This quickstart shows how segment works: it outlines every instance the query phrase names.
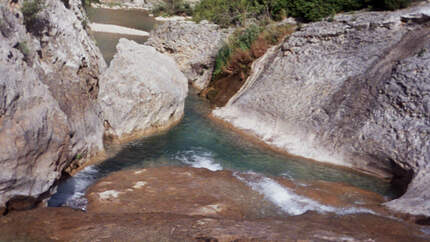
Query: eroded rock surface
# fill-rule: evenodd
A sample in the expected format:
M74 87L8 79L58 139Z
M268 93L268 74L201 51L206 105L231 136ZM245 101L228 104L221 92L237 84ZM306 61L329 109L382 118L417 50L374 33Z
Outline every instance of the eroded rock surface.
M244 86L229 102L225 107L214 111L214 115L253 135L267 143L283 151L317 160L356 168L365 171L384 176L394 175L395 180L406 186L411 178L415 177L405 196L401 199L390 203L390 207L417 214L430 215L428 192L428 166L430 159L430 120L428 111L430 83L428 68L429 64L430 34L429 22L430 4L425 4L417 7L395 12L375 12L339 15L335 17L333 22L319 22L305 25L279 46L272 49L253 66L253 73Z
M206 88L211 79L217 53L232 31L228 29L222 29L218 26L204 21L200 23L196 23L188 21L168 21L151 32L150 38L145 44L155 47L159 51L167 54L173 57L179 65L180 69L185 75L195 88L200 90Z
M86 32L84 22L86 17L78 0L63 1L51 0L44 0L40 10L31 19L27 15L25 22L21 9L23 1L3 1L0 4L0 151L0 207L5 206L6 201L11 201L8 205L14 207L13 201L17 203L16 207L23 208L31 207L47 195L62 172L72 161L79 162L103 149L102 140L103 124L97 104L98 87L99 83L98 76L107 67L100 53L93 41Z
M151 133L168 127L179 120L183 116L185 99L188 91L188 85L186 77L181 73L172 57L157 52L153 47L136 44L136 42L121 38L117 46L117 51L107 71L101 76L99 102L103 112L104 119L108 122L120 139L126 139L127 137Z
M89 201L88 209L85 213L67 208L48 208L12 213L0 218L1 229L0 240L48 241L52 240L69 241L117 240L124 241L284 241L308 240L313 241L426 241L430 237L419 230L424 227L377 215L366 213L358 213L342 215L331 213L317 213L313 211L297 216L291 216L277 212L278 207L269 200L242 181L230 171L222 171L212 172L207 169L163 167L116 172L102 179L90 188L87 194ZM332 183L315 183L296 190L305 190L315 197L319 197L322 205L329 198L341 193L349 199L358 203L377 203L382 200L376 195L343 185ZM294 190L294 182L279 178L278 183ZM335 192L328 194L320 188L327 188ZM278 194L279 199L289 200L284 195ZM257 174L242 174L243 178ZM280 191L271 189L272 194ZM336 202L337 206L344 206Z

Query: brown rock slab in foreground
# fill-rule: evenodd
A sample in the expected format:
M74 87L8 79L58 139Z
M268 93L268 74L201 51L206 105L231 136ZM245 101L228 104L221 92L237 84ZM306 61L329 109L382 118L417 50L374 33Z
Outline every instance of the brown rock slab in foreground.
M213 172L206 169L162 167L160 168L152 168L130 171L131 170L117 172L101 180L87 191L88 204L87 211L91 213L109 213L114 214L137 213L153 212L216 217L240 219L245 218L254 218L280 215L275 205L266 200L258 193L234 177L231 171L223 171Z
M274 207L261 196L233 176L233 172L227 171L212 172L207 169L164 167L122 171L110 175L91 187L87 194L89 201L87 213L67 208L40 208L28 211L14 211L7 215L0 217L0 241L94 241L98 240L121 241L295 241L299 240L318 241L427 241L430 237L419 230L425 227L371 214L338 215L331 213L308 212L299 216L289 216L277 214ZM310 187L304 194L318 193L321 198L320 202L326 201L329 193L357 194L369 204L379 201L379 197L358 189L333 183L317 182L304 187ZM293 182L286 180L276 180L281 184L297 191ZM317 192L323 189L329 188L324 192Z

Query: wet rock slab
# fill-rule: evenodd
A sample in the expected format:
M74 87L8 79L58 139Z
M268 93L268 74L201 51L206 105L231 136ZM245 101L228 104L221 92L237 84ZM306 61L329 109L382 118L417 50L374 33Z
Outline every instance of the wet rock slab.
M206 169L162 167L160 168L151 168L132 171L119 171L93 185L87 192L88 204L87 211L91 213L110 213L114 214L156 212L188 215L192 216L196 215L239 219L278 215L276 207L269 202L264 200L263 196L256 192L233 176L232 172L228 171L212 172Z
M127 241L289 241L301 240L320 241L427 241L430 237L419 230L425 227L370 214L358 214L340 215L333 213L319 213L311 211L299 216L288 216L280 212L260 194L253 190L230 171L222 171L212 172L205 169L164 167L135 170L121 171L108 176L91 187L87 193L89 202L87 213L67 208L43 208L22 212L13 212L0 218L0 241L20 240L25 241L87 241L104 240ZM366 194L358 189L332 183L306 185L316 193L325 186L344 194L355 193ZM292 189L296 186L293 182L276 178L277 183ZM382 199L375 194L366 196L368 203L377 203ZM317 196L324 197L324 192ZM328 200L324 198L320 202Z

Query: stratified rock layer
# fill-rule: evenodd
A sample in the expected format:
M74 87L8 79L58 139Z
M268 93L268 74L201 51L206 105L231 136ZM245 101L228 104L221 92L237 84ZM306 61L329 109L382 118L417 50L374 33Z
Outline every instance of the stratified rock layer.
M106 65L98 49L86 32L84 24L85 18L80 1L74 0L67 1L67 6L62 1L46 0L39 11L31 18L21 13L22 1L1 1L0 10L0 141L0 208L8 201L12 201L8 205L13 207L13 201L19 202L28 201L28 205L19 205L23 208L32 206L47 195L62 172L70 163L93 155L102 149L103 124L97 104L98 86L98 75L105 69Z
M320 161L328 162L351 167L384 176L394 175L395 181L399 180L401 184L406 185L414 175L415 178L405 196L398 200L389 203L390 207L416 214L430 215L430 203L428 199L428 166L430 159L430 126L429 105L430 75L428 67L430 63L430 30L429 26L430 6L426 5L395 12L376 12L342 15L336 16L333 22L319 22L305 25L279 46L272 49L253 65L253 73L242 88L229 102L225 107L214 111L214 116L224 120L281 150Z
M176 122L183 116L185 99L188 91L188 85L186 77L181 73L173 58L158 52L152 47L141 45L126 39L120 39L117 50L108 70L101 76L99 100L103 113L104 118L109 123L120 139L126 139L127 137L151 133L167 127Z
M155 29L148 40L145 44L155 47L159 51L167 54L173 57L179 65L180 69L185 75L195 88L200 90L206 88L210 81L214 67L215 59L219 50L232 30L222 29L216 25L204 21L197 23L186 21L169 21Z

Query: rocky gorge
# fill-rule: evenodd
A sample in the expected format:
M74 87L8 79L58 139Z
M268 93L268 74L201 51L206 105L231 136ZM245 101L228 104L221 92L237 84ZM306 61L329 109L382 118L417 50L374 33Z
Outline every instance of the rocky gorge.
M167 127L178 121L183 114L184 100L187 93L187 81L174 62L168 57L158 53L150 47L140 47L134 42L123 40L119 46L119 51L109 69L93 39L86 30L86 16L80 1L68 1L66 5L60 1L51 0L42 2L16 2L2 1L0 26L1 34L1 64L2 72L0 87L1 92L0 159L0 207L10 209L22 209L32 207L46 200L55 189L57 183L66 169L73 169L85 164L92 159L100 159L105 152L103 141L115 139L119 141L134 132L148 134ZM143 76L129 75L141 67L133 69L133 64L143 60L147 67L151 68L152 74L146 71ZM130 56L132 47L153 56L149 59L143 59ZM136 107L134 103L141 103L141 100L149 101L150 106ZM114 81L125 75L129 76L126 84ZM30 12L24 11L26 4L33 4ZM127 125L120 123L122 119L128 121ZM127 92L133 89L133 95Z
M407 191L400 199L390 201L394 196L379 191L380 181L359 175L348 169L312 164L316 162L300 158L287 162L273 154L263 156L244 140L207 122L191 122L195 115L189 108L202 112L196 116L207 116L208 109L195 104L196 97L188 97L188 112L185 104L189 83L199 90L206 88L210 81L217 52L232 31L207 22L174 21L158 25L144 46L126 39L119 39L117 50L108 68L87 27L85 14L79 1L46 0L31 28L26 26L24 2L1 2L1 65L0 168L0 206L7 215L0 217L0 240L47 241L141 240L154 241L392 241L425 241L429 239L427 190L428 132L428 74L429 4L394 12L366 12L336 15L333 20L301 25L295 33L270 50L253 64L251 75L226 106L212 111L213 116L279 150L318 161L329 162L392 179L398 190ZM59 194L68 180L73 194L82 193L83 207L74 207L72 203L59 203L59 206L71 206L84 211L63 207L38 208L28 211L16 211L43 205L60 183ZM105 159L111 145L123 144L119 153L97 165L87 166L92 159ZM61 181L65 173L81 166L86 168L72 179ZM128 142L155 133L160 135Z

